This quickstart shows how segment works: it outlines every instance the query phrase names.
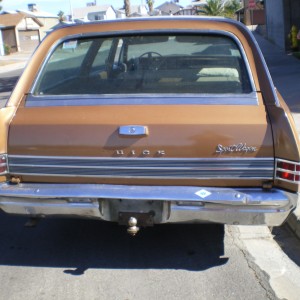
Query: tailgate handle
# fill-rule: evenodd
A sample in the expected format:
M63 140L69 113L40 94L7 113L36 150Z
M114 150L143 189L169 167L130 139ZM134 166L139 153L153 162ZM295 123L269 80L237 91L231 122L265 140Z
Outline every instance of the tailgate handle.
M143 136L148 135L148 128L147 126L135 125L127 125L125 126L120 126L119 129L119 133L120 135L133 136Z

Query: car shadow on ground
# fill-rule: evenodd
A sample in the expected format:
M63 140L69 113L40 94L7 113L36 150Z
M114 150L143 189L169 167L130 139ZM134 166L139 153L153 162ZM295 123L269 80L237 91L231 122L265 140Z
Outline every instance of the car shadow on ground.
M272 229L272 233L274 237L274 239L281 248L284 253L296 264L300 267L300 255L299 257L300 249L300 241L296 236L294 232L292 231L287 223L285 223L285 224L279 227L275 227Z
M224 226L220 225L195 224L187 225L180 224L168 225L158 225L141 229L137 236L132 237L127 234L125 226L118 226L117 224L91 220L65 219L44 219L40 221L36 228L28 228L24 227L27 218L10 216L1 212L0 217L0 265L47 267L56 267L65 268L64 273L74 275L80 275L90 268L111 269L180 269L194 271L200 271L225 264L229 259L224 256Z
M20 76L12 76L10 77L1 77L0 80L0 93L7 92L11 92L13 89L19 77Z

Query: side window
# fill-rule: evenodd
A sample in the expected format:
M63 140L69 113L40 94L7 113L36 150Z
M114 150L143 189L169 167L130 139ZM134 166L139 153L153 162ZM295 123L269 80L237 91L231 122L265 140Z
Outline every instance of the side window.
M92 43L92 40L69 40L59 45L52 54L43 70L37 85L38 93L39 95L48 94L48 90L49 91L59 83L63 83L71 80L79 76L81 66Z

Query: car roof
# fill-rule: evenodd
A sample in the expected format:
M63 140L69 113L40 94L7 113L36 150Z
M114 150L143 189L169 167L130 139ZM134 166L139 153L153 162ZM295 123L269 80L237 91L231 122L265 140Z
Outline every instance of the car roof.
M81 27L91 26L96 25L113 24L124 23L147 23L166 22L171 23L178 20L180 24L181 23L187 21L209 22L213 23L218 22L222 22L234 25L238 27L246 27L242 23L235 20L223 17L215 16L159 16L149 17L127 18L123 19L106 20L86 22L70 23L65 23L56 29L54 30L58 30L62 28Z

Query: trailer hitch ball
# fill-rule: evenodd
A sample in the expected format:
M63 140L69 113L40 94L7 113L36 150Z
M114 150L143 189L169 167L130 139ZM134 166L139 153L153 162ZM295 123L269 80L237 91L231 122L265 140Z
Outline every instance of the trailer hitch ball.
M137 219L134 217L130 217L128 221L128 223L129 227L128 227L127 231L130 235L135 236L139 230L140 228L136 226L137 224Z

